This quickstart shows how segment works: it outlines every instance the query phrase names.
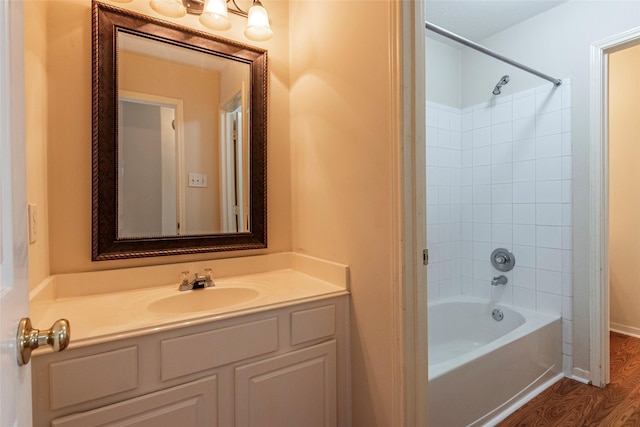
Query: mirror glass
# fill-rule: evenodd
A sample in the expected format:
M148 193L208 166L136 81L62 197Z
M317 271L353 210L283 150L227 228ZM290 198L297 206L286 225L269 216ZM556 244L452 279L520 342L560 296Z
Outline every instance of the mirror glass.
M118 31L117 38L118 129L118 238L130 238L211 234L246 232L250 223L248 154L250 120L248 113L246 90L251 82L249 64Z
M92 255L95 260L262 248L266 247L266 111L267 52L259 49L97 2L93 6L93 45L94 49L93 98L93 242Z

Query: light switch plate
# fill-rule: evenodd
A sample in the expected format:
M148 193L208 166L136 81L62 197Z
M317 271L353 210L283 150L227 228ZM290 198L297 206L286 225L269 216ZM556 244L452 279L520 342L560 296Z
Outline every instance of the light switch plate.
M189 182L188 186L191 187L207 187L207 174L189 173Z

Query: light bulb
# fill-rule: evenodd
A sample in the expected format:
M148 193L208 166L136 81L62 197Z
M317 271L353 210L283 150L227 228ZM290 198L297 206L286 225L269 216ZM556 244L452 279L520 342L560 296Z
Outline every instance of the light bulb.
M228 17L226 2L226 0L206 0L202 13L199 19L202 24L209 28L216 30L227 30L231 27L231 23Z
M185 7L182 2L182 0L151 0L150 5L153 10L165 16L177 18L185 16L187 12Z
M262 5L259 0L254 0L253 4L249 10L248 15L247 27L246 28L244 34L248 39L256 41L265 41L271 39L273 36L273 32L270 27L267 11Z

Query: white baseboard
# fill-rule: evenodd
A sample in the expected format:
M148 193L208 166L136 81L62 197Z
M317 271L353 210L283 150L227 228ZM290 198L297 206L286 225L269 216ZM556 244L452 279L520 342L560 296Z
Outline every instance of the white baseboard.
M574 367L572 370L572 374L571 379L573 379L582 383L587 384L591 384L591 382L590 378L591 374L590 371L589 371Z
M616 332L621 334L630 336L638 338L640 338L640 328L633 327L619 324L618 323L610 322L610 331Z

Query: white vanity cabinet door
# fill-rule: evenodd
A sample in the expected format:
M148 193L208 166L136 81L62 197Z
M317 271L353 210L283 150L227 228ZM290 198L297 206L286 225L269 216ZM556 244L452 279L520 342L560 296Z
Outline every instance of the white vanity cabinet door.
M196 381L103 407L87 412L66 416L52 421L52 427L79 427L102 426L137 427L218 427L217 389L218 385L217 376L211 376Z
M337 425L336 344L335 339L314 346L235 368L235 405L236 427L333 427Z

